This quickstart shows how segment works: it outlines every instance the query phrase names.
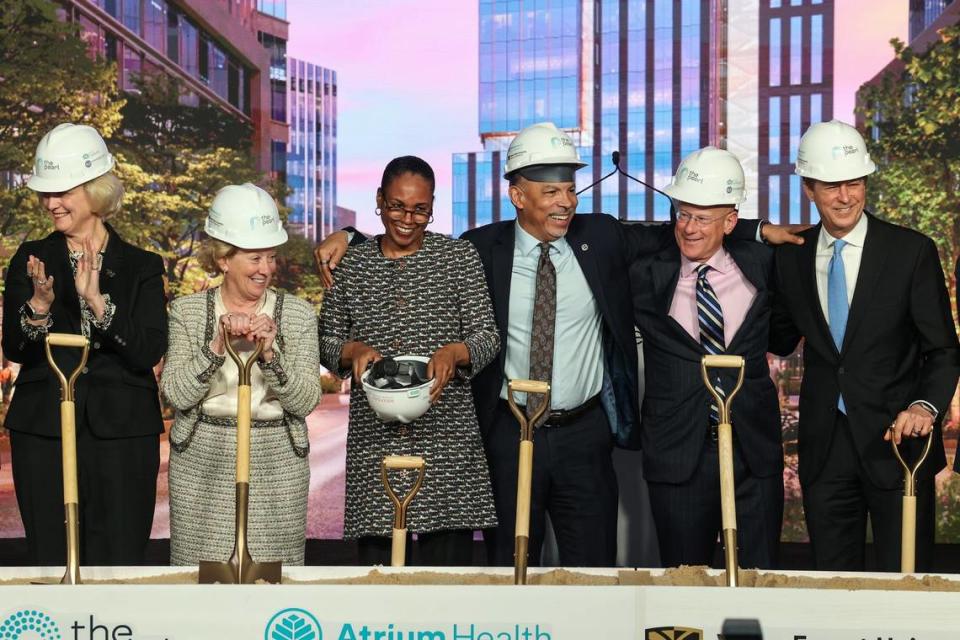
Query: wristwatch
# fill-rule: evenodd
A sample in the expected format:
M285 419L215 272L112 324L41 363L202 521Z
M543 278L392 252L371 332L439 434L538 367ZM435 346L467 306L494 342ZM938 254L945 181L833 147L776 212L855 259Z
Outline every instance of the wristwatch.
M24 304L23 311L27 318L32 321L44 320L48 319L51 315L49 311L41 313L35 311L28 301Z

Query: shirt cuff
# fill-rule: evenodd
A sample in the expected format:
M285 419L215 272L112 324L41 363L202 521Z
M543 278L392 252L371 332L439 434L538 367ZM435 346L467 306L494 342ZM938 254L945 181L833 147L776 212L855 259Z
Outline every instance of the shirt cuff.
M105 302L103 317L98 320L93 312L87 306L84 310L85 316L89 323L102 332L105 332L109 327L114 317L116 309L116 305L110 300L110 294L103 294L104 304Z
M765 240L762 235L762 231L765 225L770 223L765 220L760 220L758 225L757 225L755 241L760 243L767 244Z
M34 325L29 322L26 313L26 305L22 305L20 311L20 323L21 329L28 340L35 342L39 342L43 341L53 323L53 319L52 314L47 317L45 324L41 325Z
M939 415L939 410L933 405L929 402L924 400L918 400L911 403L908 407L919 406L931 413L935 422Z

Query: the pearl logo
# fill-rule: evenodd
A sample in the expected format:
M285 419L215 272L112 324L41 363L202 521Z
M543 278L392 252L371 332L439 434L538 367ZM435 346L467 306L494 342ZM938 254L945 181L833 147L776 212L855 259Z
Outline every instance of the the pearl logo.
M53 640L62 640L61 632L57 623L48 615L42 611L25 609L16 612L7 617L0 625L0 638L14 640L26 639Z
M264 640L322 640L322 632L319 622L310 612L297 608L289 608L276 613L267 624L265 631Z

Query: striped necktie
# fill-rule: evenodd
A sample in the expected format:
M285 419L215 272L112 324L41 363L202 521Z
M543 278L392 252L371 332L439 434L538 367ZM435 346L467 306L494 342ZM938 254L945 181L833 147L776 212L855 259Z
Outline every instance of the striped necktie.
M718 297L707 279L707 274L712 268L704 263L696 266L697 280L696 294L700 335L700 342L707 354L712 355L719 355L725 353L725 343L722 311ZM719 410L716 404L711 403L710 415L711 425L719 425ZM725 395L718 375L715 382L715 388L722 398Z

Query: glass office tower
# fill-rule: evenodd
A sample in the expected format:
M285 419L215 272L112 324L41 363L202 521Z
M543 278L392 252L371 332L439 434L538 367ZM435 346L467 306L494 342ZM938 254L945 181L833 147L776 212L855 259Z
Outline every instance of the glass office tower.
M290 127L289 142L286 146L286 181L292 192L287 199L287 204L291 209L288 219L288 225L292 231L316 242L338 227L336 222L337 118L337 80L335 71L300 60L287 57L287 116Z
M744 209L779 222L808 209L787 179L777 178L774 198L764 193L771 183L766 172L780 170L780 156L774 164L760 152L764 137L776 133L775 151L790 153L789 134L832 115L832 46L833 5L831 1L791 0L723 0L480 0L479 132L483 151L453 155L453 235L472 227L515 216L502 175L504 153L516 132L531 124L549 119L570 133L588 167L578 172L578 187L585 187L613 169L611 153L618 150L623 170L662 189L685 154L710 143L727 148L728 128L737 125L735 151L748 167L748 184L759 189ZM622 219L661 220L669 218L669 201L623 176L615 176L581 196L579 212L606 212ZM787 122L784 134L779 120L772 126L768 117L775 106ZM738 68L728 71L728 62L735 57ZM757 77L762 68L769 77ZM750 61L744 73L742 60Z

